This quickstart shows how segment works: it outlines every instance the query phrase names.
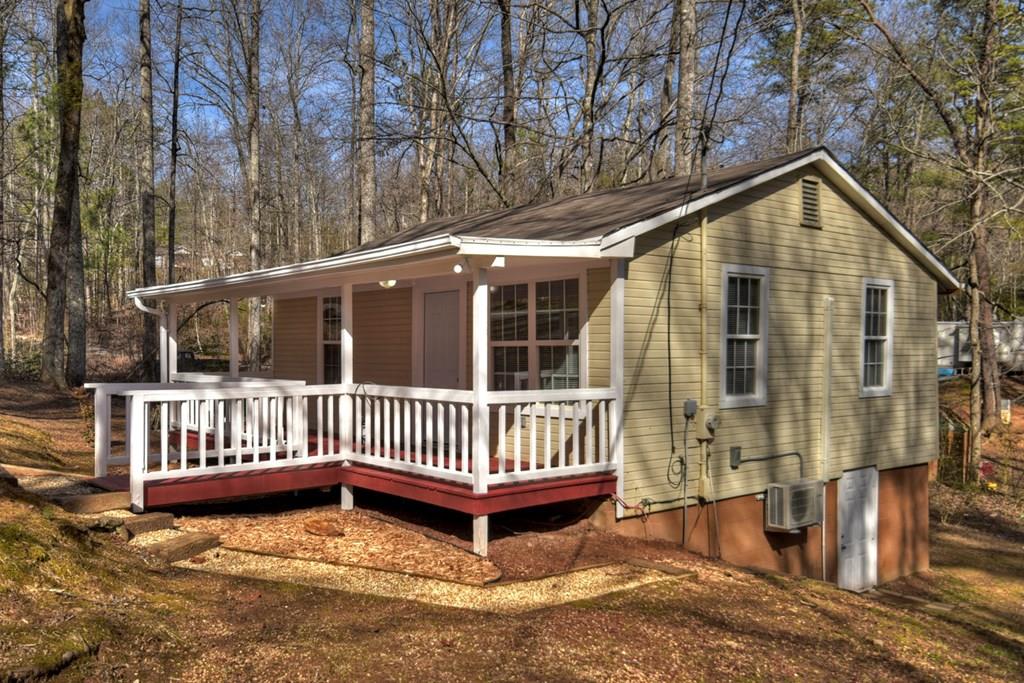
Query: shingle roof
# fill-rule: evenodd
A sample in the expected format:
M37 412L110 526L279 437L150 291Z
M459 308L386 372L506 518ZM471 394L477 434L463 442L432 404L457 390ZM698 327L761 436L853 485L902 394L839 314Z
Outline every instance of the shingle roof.
M718 169L708 173L706 186L702 188L701 175L681 176L654 182L626 186L556 199L537 204L527 205L469 215L433 219L387 237L354 248L344 253L349 253L404 243L423 238L444 235L533 240L580 241L598 239L618 229L674 209L685 203L743 181L822 149L816 148L750 163Z

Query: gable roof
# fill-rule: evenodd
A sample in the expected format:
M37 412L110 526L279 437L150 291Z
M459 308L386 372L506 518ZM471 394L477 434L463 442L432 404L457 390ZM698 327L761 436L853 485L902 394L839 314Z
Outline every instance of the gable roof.
M237 290L270 284L275 281L351 271L421 255L445 254L503 256L528 255L594 258L633 256L635 237L693 214L716 203L804 167L814 167L885 232L937 281L943 292L959 290L961 284L948 268L865 188L851 176L826 148L821 147L758 161L715 170L708 173L705 185L697 175L627 186L467 216L436 218L398 233L327 258L222 277L133 290L127 293L130 298L161 298Z

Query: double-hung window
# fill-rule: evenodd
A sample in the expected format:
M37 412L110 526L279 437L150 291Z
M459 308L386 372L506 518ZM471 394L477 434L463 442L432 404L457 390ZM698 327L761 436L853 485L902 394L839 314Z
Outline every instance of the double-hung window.
M578 278L495 285L490 287L491 384L494 390L558 389L579 388L581 383L580 322L580 286Z
M765 268L737 265L727 265L723 267L722 282L721 370L720 377L720 408L764 405L767 397L767 348L769 271Z
M341 382L341 337L342 317L341 297L333 296L321 298L321 346L323 375L322 380L324 384L336 384Z
M863 284L862 309L861 377L860 386L860 394L864 397L890 395L892 390L893 326L893 309L894 287L892 280L885 280L866 278Z

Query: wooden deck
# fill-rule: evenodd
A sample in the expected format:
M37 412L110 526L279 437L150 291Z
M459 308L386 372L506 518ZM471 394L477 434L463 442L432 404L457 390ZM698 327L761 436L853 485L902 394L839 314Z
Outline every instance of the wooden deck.
M343 484L427 503L477 516L540 505L615 494L615 474L602 474L564 477L531 482L495 486L482 494L473 493L472 487L360 464L316 463L270 469L220 474L198 474L194 476L146 483L144 491L146 509L333 486ZM110 475L93 479L88 482L103 489L124 491L129 489L128 475Z

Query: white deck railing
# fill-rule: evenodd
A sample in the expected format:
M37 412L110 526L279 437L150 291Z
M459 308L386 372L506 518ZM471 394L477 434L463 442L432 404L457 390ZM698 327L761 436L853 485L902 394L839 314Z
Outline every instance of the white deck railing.
M477 488L542 479L614 471L615 392L611 389L486 392L487 421L476 419L473 391L353 384L307 386L292 382L250 379L240 382L197 382L147 385L96 385L97 477L106 474L107 465L129 464L133 506L143 508L144 482L327 462L349 461L469 485L477 478ZM126 403L126 455L119 457L110 453L110 395L122 395ZM485 442L477 430L480 424L490 424L487 453L476 453L474 444Z

